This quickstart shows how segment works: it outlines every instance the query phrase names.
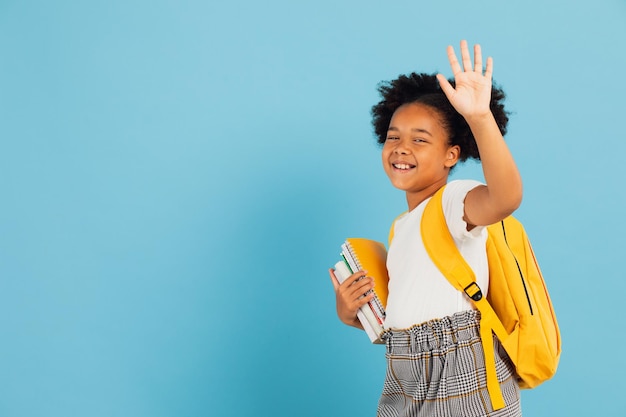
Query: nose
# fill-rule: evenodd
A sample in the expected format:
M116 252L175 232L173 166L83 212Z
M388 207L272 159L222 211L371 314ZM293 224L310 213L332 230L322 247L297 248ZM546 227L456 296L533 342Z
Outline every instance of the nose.
M400 139L401 140L398 140L396 145L394 149L394 153L403 155L408 154L408 148L404 140Z

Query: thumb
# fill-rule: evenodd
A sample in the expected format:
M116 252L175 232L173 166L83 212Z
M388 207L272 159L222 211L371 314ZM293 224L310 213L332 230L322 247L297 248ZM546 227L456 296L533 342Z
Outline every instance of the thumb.
M329 274L335 291L337 290L340 285L338 280L334 273L334 269L330 268L329 270Z
M446 96L448 97L448 100L455 92L455 90L447 79L441 74L437 74L436 76L441 88Z

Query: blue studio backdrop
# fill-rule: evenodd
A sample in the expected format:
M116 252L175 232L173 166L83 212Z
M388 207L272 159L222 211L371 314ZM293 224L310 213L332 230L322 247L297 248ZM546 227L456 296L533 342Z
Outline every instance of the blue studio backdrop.
M517 216L525 223L549 286L563 334L563 352L557 377L521 397L527 416L621 416L626 362L618 347L623 339L619 325L626 286L622 266L626 187L623 178L625 85L626 3L622 0L574 1L308 1L92 0L0 1L0 417L337 416L374 416L384 376L384 348L370 345L364 333L342 325L335 316L334 295L326 270L338 260L340 243L350 235L386 240L389 224L405 207L404 196L385 179L370 122L370 108L377 100L376 84L412 71L451 73L444 48L463 39L482 45L484 53L494 57L494 78L506 91L511 120L507 139L522 173L526 192ZM453 177L482 179L479 164L460 166Z

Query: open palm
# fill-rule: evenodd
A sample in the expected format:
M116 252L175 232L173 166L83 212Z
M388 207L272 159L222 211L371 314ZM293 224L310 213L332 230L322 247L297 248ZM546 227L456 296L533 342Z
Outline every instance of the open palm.
M461 41L461 54L463 69L457 58L453 46L448 46L447 51L448 57L455 80L455 87L453 87L443 75L439 74L437 76L442 89L453 106L465 118L487 114L490 110L489 106L491 95L492 81L493 61L491 57L487 58L486 68L483 75L483 70L482 55L480 45L474 45L474 63L472 64L468 46L466 41Z

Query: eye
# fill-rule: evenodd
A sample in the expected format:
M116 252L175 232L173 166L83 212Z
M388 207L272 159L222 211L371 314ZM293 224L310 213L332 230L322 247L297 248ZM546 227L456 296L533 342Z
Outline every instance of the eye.
M398 140L400 138L397 136L387 136L386 141Z
M419 138L415 138L414 137L413 142L418 143L427 143L427 141L425 139L421 138L417 137Z

